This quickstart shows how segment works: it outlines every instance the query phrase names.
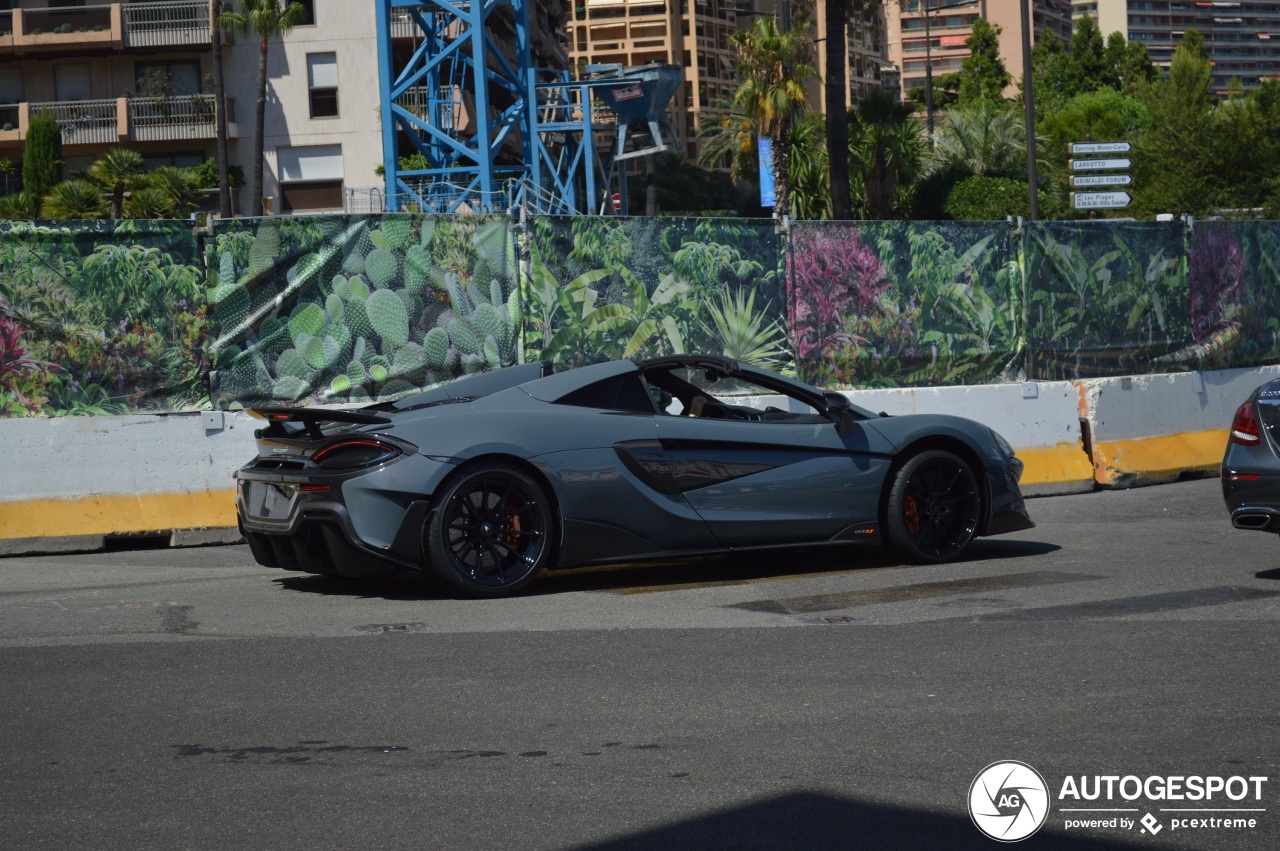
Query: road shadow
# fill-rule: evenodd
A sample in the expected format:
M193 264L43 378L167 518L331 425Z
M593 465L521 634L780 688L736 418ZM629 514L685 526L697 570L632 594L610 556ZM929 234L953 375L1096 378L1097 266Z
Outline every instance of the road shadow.
M425 577L419 573L354 579L311 574L290 573L272 580L274 584L285 590L326 596L340 596L364 599L378 599L401 601L440 599L446 596Z
M1045 542L1001 539L980 539L973 543L964 561L965 562L1019 558L1045 555L1063 549L1060 545Z
M802 792L783 795L595 844L576 846L574 851L635 851L693 849L802 849L815 848L874 849L991 849L1000 845L982 834L968 817L857 800L822 793ZM1115 851L1137 848L1138 844L1051 831L1056 817L1051 813L1045 827L1024 842L1027 849L1076 849L1080 851Z
M1255 573L1255 578L1269 580L1280 580L1280 568L1274 568Z
M851 545L843 546L781 548L745 553L735 553L552 571L545 573L519 596L540 596L583 591L626 593L744 584L762 580L782 580L886 569L909 569L916 566L905 564L881 547ZM300 593L394 600L461 599L420 573L353 579L307 574L289 574L272 580L282 588ZM992 561L1039 556L1061 549L1057 545L1032 541L976 540L963 562Z

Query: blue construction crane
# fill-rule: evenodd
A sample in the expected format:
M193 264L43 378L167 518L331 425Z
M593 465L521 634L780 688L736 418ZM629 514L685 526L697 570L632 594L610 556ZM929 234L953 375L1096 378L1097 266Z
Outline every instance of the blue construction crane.
M680 145L664 109L682 80L679 66L654 65L633 69L611 66L591 67L583 80L571 80L567 71L535 68L532 61L529 0L376 0L381 108L387 210L415 210L434 213L504 212L517 205L538 213L590 214L626 211L626 160L638 156L679 149ZM404 163L413 167L401 169L401 157L416 154Z

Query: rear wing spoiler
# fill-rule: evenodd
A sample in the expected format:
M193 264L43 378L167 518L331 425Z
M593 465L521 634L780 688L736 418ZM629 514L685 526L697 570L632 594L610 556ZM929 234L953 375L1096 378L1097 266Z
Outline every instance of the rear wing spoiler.
M313 439L321 439L324 435L319 423L387 424L392 421L389 417L349 410L316 408L270 407L250 408L248 412L253 417L269 421L268 428L255 431L255 437L289 437L290 433L284 429L285 423L294 422L303 424L308 435Z

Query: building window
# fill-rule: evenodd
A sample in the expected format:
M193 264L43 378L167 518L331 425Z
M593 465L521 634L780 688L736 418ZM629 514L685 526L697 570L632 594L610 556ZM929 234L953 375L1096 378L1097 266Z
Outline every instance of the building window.
M342 150L340 145L285 147L277 149L277 168L280 184L279 212L301 211L341 210L343 206L343 173Z
M91 68L87 62L54 66L54 71L56 99L61 102L70 101L92 100Z
M314 8L315 4L314 0L294 0L304 7L305 14L301 25L315 25L315 12Z
M201 91L200 68L199 63L194 61L175 61L167 62L135 63L135 90L140 95L154 97L163 96L196 94Z
M338 98L338 82L336 53L308 53L307 59L310 106L310 114L312 118L335 117L339 115Z

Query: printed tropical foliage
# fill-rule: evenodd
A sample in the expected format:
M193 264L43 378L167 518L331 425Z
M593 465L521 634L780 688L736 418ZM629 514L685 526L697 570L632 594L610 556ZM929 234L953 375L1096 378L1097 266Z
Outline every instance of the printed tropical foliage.
M188 223L132 220L120 222L0 222L0 392L0 416L99 414L194 409L208 405L205 352L205 314L196 241Z
M714 352L797 375L825 387L952 385L1248 366L1280 362L1280 222L1140 223L1094 222L1027 223L1019 233L1001 222L798 222L784 238L770 221L663 218L533 218L519 235L506 218L394 215L221 220L205 243L204 265L189 223L160 221L0 222L0 416L116 414L281 403L361 404L397 398L437 383L525 360L546 359L563 366L684 352Z
M799 223L793 228L789 278L793 339L802 376L820 386L915 386L993 382L1015 378L1021 358L1021 279L1005 227L993 224L940 223L926 227L895 223Z
M1028 280L1037 282L1028 289L1029 346L1034 354L1034 377L1045 379L1086 377L1193 368L1195 360L1188 305L1188 261L1181 223L1145 223L1139 225L1099 222L1027 223L1026 260Z
M524 244L527 272L522 279L522 300L525 306L525 359L545 359L557 364L578 365L625 357L648 357L687 352L721 353L773 369L788 370L792 355L786 342L781 242L769 221L661 218L536 218L532 220Z
M1243 367L1276 362L1280 355L1280 230L1274 222L1205 222L1197 224L1191 238L1188 259L1190 346L1162 360L1172 364L1194 364L1200 369Z
M211 309L212 393L215 404L226 407L268 403L367 403L394 399L456 377L516 363L521 323L519 297L514 281L514 247L506 218L389 215L381 216L331 216L290 219L240 220L221 225L210 249L208 299Z

